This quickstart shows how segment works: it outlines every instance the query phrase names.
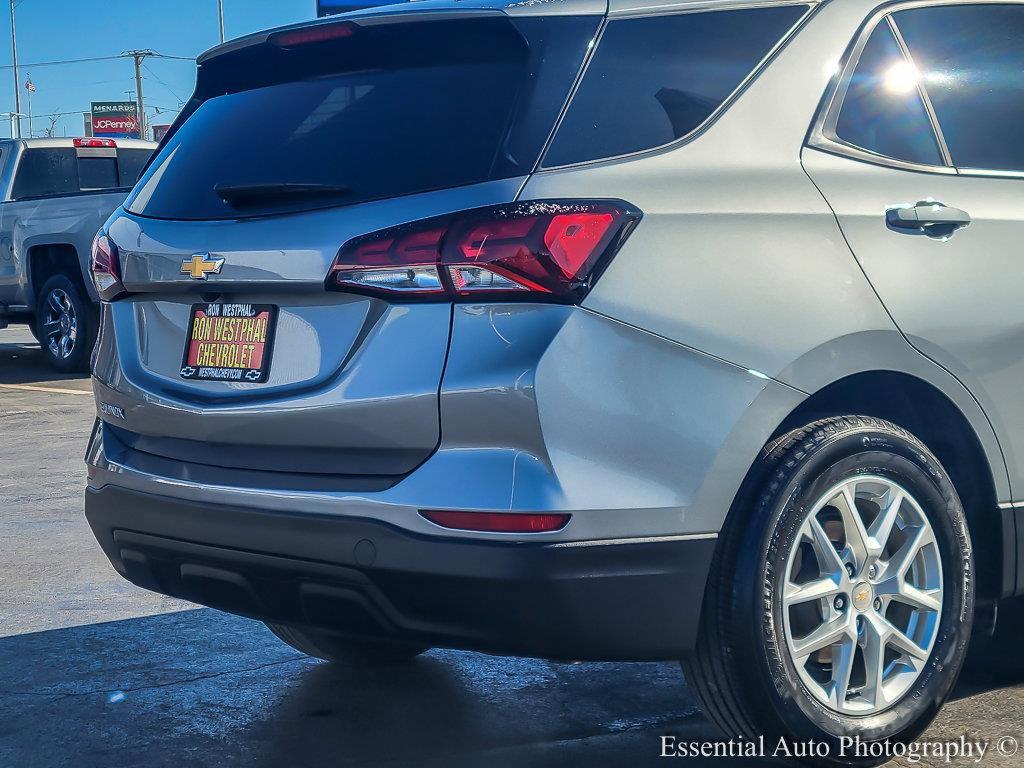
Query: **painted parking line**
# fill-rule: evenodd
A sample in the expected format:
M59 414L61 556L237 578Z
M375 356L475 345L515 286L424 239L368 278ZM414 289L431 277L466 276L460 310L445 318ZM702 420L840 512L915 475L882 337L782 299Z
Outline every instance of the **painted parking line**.
M0 384L0 389L4 389L62 394L90 396L93 394L91 390L76 390L63 388L20 384Z

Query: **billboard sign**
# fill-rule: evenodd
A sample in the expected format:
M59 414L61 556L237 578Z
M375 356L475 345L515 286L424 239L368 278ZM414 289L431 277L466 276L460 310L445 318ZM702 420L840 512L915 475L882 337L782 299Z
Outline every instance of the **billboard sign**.
M317 15L320 17L357 10L364 8L374 7L394 4L403 0L317 0Z
M160 142L168 132L171 126L167 123L162 125L152 125L153 141Z
M92 102L92 131L94 136L99 137L130 138L140 138L136 103L132 101L119 101L117 102Z

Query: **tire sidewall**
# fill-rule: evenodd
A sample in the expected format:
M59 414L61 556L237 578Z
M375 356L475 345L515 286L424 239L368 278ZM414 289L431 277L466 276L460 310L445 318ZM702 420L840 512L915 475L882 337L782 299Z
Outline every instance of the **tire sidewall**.
M841 737L857 737L866 742L883 740L908 741L918 736L931 721L954 684L969 644L974 597L974 573L970 539L961 503L941 464L921 444L896 429L870 427L842 432L818 445L808 440L806 452L786 481L762 499L760 509L763 526L750 526L744 551L761 553L759 558L746 558L753 567L738 575L739 584L751 584L751 594L740 597L740 605L749 605L755 635L750 659L755 662L782 734L793 734L797 740L827 740L838 746ZM852 476L869 474L893 480L913 495L933 527L942 560L944 593L942 614L934 646L924 669L909 691L896 704L880 713L856 717L841 715L825 707L805 687L787 650L779 595L789 552L812 505L832 488Z

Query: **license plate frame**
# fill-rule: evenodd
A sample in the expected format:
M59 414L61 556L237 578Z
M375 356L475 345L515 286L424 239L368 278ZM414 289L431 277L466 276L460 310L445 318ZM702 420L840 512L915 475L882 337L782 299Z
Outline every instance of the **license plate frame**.
M189 311L187 330L179 375L184 380L261 384L268 380L272 362L278 312L277 305L219 301L192 304ZM207 354L214 354L214 362L232 362L236 360L242 365L201 365ZM240 320L259 321L265 319L263 342L259 341L260 327L233 321ZM204 320L210 320L209 324L195 322L200 311ZM215 350L211 353L203 348L204 344L214 345ZM258 357L259 365L245 365ZM198 331L205 338L195 339ZM216 348L225 350L218 355ZM250 347L247 354L242 347Z

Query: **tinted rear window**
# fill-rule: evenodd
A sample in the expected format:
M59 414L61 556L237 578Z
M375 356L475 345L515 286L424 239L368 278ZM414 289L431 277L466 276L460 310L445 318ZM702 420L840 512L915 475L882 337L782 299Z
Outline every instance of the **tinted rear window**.
M139 178L144 166L153 153L151 149L119 149L117 155L119 182L122 187L130 187L135 185Z
M117 157L79 156L79 151L70 147L51 148L29 148L22 153L15 179L12 198L20 199L75 194L84 192L130 188L136 182L140 169L153 152L142 149L117 149Z
M612 157L665 145L693 132L707 120L739 86L805 12L806 5L697 13L610 21L543 165L550 167Z
M236 60L214 61L200 72L199 94L211 92L177 129L148 170L127 205L133 213L176 220L230 218L353 203L528 174L535 165L598 26L598 17L550 17L518 20L495 18L365 27L335 44L317 44L319 56L289 54L267 45ZM330 194L223 199L218 190L283 184L334 188Z
M78 160L79 182L81 190L86 191L117 188L119 186L117 161L116 157L83 157Z
M76 151L72 148L54 148L52 149L28 149L23 152L19 164L12 195L15 199L79 193L79 183Z

